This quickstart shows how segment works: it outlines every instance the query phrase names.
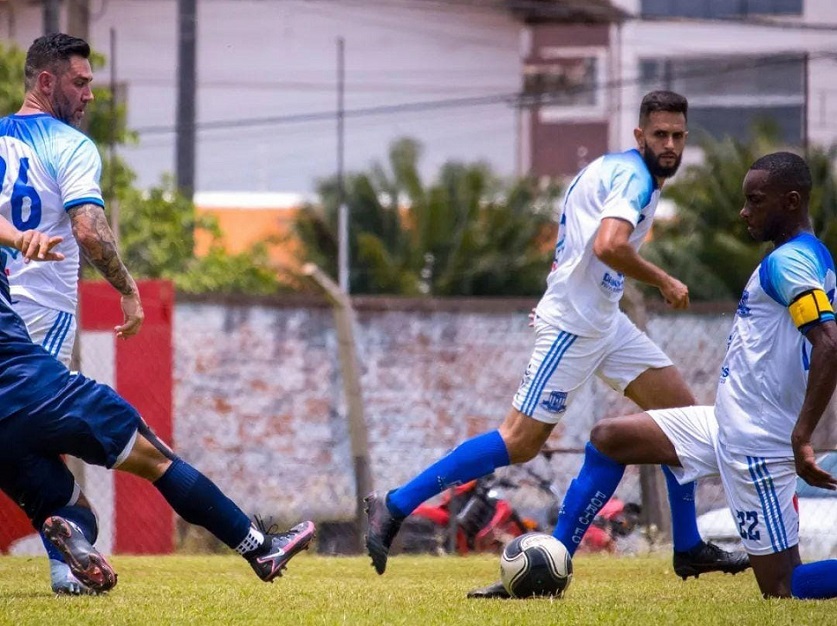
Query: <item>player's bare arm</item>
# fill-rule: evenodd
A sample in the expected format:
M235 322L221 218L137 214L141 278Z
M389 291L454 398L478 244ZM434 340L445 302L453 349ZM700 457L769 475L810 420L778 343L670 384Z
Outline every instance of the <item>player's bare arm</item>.
M823 414L837 386L837 322L828 321L812 327L805 336L812 345L810 367L805 397L800 414L792 434L792 440L797 474L810 485L831 490L837 489L837 479L817 465L811 440L813 433Z
M642 258L629 242L629 238L634 228L630 222L617 218L604 218L601 223L593 243L593 251L597 258L613 269L627 276L658 288L668 304L676 309L686 309L689 305L689 294L687 286L652 263Z
M121 295L121 304L124 316L123 324L115 328L118 337L125 338L138 334L144 319L144 315L137 286L118 254L115 238L108 224L103 208L90 202L71 208L68 212L72 225L73 233L84 256Z

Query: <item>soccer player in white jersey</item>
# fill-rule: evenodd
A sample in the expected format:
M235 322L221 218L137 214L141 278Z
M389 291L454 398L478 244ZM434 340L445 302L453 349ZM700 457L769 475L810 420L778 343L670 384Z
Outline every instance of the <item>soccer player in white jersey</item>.
M647 94L640 105L639 124L634 133L638 148L623 153L602 155L581 171L569 185L561 211L553 266L535 316L536 345L510 409L500 428L464 442L411 481L381 497L374 493L367 497L368 528L366 546L378 574L385 572L389 548L404 518L421 503L446 488L493 472L496 468L530 460L539 452L557 423L565 415L579 389L595 374L644 409L695 404L694 398L671 360L617 308L626 276L657 287L671 307L682 310L690 304L687 286L637 254L650 228L663 182L678 169L687 137L687 100L674 92L658 91ZM745 553L727 553L701 539L696 526L693 483L681 486L670 472L666 475L672 511L676 574L685 577L711 571L739 572L748 566ZM501 583L471 592L469 597L509 597ZM565 542L571 553L579 546L581 536Z
M25 99L19 111L0 120L0 214L21 230L35 229L64 239L57 249L66 259L58 263L25 263L22 254L11 248L0 249L6 256L6 272L9 278L13 305L25 323L32 339L69 367L76 331L76 309L80 252L120 292L124 322L115 329L118 338L128 338L138 333L143 320L143 313L137 286L118 255L113 234L107 223L99 182L102 164L98 151L92 141L78 130L86 106L93 98L90 84L93 78L89 61L90 47L85 41L59 32L36 39L27 52L25 68ZM50 557L52 588L58 593L78 593L84 591L74 579L58 553L45 541Z
M837 598L837 559L802 564L798 548L799 515L796 504L797 474L814 487L837 490L837 479L818 466L811 443L812 435L837 385L837 326L833 309L835 293L835 266L827 247L812 234L808 211L812 182L809 168L801 157L784 151L763 156L752 165L743 181L744 206L740 214L755 240L772 242L774 247L752 274L739 302L719 376L715 405L654 410L639 414L602 420L593 428L582 472L588 476L585 481L574 481L563 502L557 526L566 537L584 533L592 517L590 506L612 495L628 463L663 463L671 466L678 479L686 482L720 473L727 500L762 594L766 597Z

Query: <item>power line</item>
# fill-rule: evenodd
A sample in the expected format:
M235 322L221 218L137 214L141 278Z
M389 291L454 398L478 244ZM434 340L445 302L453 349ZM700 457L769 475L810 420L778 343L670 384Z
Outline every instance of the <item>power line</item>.
M602 88L608 90L642 83L644 79L637 77L606 82L602 85L580 86L558 91L551 91L535 94L524 94L517 92L413 102L349 109L345 111L345 118L356 118L455 108L463 108L496 105L531 107L559 102L568 95L582 95ZM195 128L202 131L306 123L335 119L336 111L330 111L292 114L233 120L221 120L196 123ZM716 67L672 75L673 80L685 78L722 75L744 69L751 69L799 62L801 58L798 53L789 53L784 55L776 54L772 58L732 62ZM177 130L177 125L159 125L136 128L135 132L141 135L156 135L172 133ZM837 59L837 53L823 52L810 55L810 61L826 58Z

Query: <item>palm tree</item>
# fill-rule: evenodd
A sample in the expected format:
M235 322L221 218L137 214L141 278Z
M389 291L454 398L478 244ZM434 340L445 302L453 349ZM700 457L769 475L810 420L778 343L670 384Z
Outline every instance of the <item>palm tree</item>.
M421 145L410 139L401 139L391 144L388 167L375 163L369 172L350 175L346 180L346 200L350 213L351 293L454 296L537 295L542 291L554 236L551 212L557 189L540 190L530 181L517 181L507 190L486 165L449 162L443 166L435 183L425 187L418 172ZM304 245L304 260L314 262L336 275L338 189L336 180L332 177L319 184L320 205L309 206L296 217L295 232Z

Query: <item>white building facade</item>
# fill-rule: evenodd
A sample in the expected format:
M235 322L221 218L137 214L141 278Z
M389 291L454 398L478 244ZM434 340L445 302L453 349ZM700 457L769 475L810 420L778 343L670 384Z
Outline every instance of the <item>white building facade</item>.
M832 144L837 136L837 60L837 3L830 0L612 0L626 15L620 23L556 24L548 19L551 3L546 1L527 18L511 10L516 1L328 0L198 0L196 191L312 192L318 179L334 174L337 166L337 39L345 41L345 166L348 171L364 169L374 161L386 162L389 143L400 137L414 137L424 144L422 175L429 180L447 160L484 161L503 177L528 172L546 176L570 174L604 151L631 147L639 99L648 89L669 87L690 97L692 129L741 135L762 115L773 116L789 144ZM143 186L155 185L163 174L174 170L177 84L177 0L92 0L88 38L96 50L115 60L115 73L127 99L129 127L138 132L139 144L120 148ZM0 0L0 37L25 48L42 30L41 6L26 0ZM544 101L542 92L555 87L572 89ZM108 65L96 75L100 83L109 79ZM111 31L115 36L115 50L109 51Z

